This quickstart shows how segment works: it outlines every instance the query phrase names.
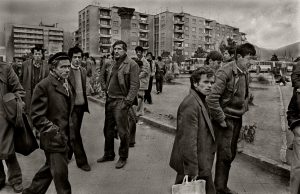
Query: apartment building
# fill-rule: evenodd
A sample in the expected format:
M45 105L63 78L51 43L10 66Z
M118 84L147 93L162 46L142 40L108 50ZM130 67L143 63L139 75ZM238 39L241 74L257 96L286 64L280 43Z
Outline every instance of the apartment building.
M9 24L5 24L4 30L5 32L5 39L6 53L7 61L12 61L14 57L21 57L29 53L30 53L30 49L36 45L41 45L47 50L48 54L53 54L63 50L64 33L63 29L55 26L57 25L45 25L41 23L35 26L31 25Z
M175 53L184 55L186 57L191 57L197 49L199 47L201 47L208 51L213 50L218 50L219 46L222 41L226 41L227 37L232 37L236 42L241 43L243 37L245 37L245 34L240 32L238 28L225 25L219 23L214 20L192 15L187 13L176 13L165 11L154 16L154 53L156 56L161 55L164 51L169 52L173 55Z
M112 44L117 40L121 40L121 19L118 13L118 7L104 7L96 5L89 5L83 9L79 13L79 26L78 30L77 35L75 39L84 52L89 52L92 56L96 57L105 55L110 54ZM128 48L128 52L129 56L134 55L134 48L139 45L143 47L147 51L151 51L153 46L151 43L153 42L153 35L149 32L153 32L153 16L148 14L138 12L134 12L134 14L131 20L130 37Z

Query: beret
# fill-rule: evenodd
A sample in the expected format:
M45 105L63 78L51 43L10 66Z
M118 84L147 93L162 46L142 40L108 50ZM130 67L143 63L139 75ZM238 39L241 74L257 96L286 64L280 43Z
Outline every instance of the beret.
M56 61L63 60L67 60L71 61L67 53L65 52L57 52L59 53L55 53L54 55L49 58L48 63L48 64L52 64L52 63L55 59Z

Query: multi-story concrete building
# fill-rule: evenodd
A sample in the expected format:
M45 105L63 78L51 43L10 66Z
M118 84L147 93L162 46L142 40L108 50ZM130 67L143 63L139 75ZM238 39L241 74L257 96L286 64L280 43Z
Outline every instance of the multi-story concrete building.
M10 24L5 24L5 37L6 55L8 61L12 61L13 57L21 57L29 53L30 53L30 49L36 45L41 45L47 50L48 54L52 54L57 52L62 51L63 46L64 36L63 29L55 26L57 25L45 25L41 23L37 26L28 25Z
M175 53L182 54L186 57L191 57L197 49L198 47L202 47L204 49L208 51L213 50L219 50L219 46L222 41L226 41L227 37L231 37L240 44L242 34L240 33L238 28L220 24L213 20L212 20L197 16L194 16L187 13L176 13L165 11L154 16L154 53L156 56L161 55L164 51L169 52L173 55Z
M121 40L121 19L118 13L118 7L104 7L96 5L89 5L83 9L79 13L79 26L77 35L75 39L84 52L88 52L94 57L105 55L110 53L112 44L117 40ZM153 17L154 16L138 12L134 12L134 14L131 20L130 41L130 45L128 45L128 54L133 56L134 52L134 48L139 45L143 47L146 50L152 50L153 35L148 32L153 32Z
M172 55L175 53L184 55L186 57L192 57L199 46L208 51L213 50L219 50L219 45L229 37L232 37L236 42L241 43L245 38L245 34L240 32L238 28L221 24L214 20L192 15L187 13L176 13L167 11L154 15L146 14L135 11L131 21L130 35L128 49L129 55L133 55L135 47L139 45L148 51L152 52L157 56L161 55L164 51L168 52ZM117 40L121 40L121 19L118 14L118 7L115 6L110 8L96 5L89 5L79 12L79 27L74 39L82 48L84 52L88 52L93 56L99 56L107 54L111 52L111 45Z

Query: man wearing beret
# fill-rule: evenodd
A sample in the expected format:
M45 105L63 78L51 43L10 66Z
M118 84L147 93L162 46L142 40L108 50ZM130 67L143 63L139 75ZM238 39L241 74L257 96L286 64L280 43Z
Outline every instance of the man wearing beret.
M33 122L36 128L40 133L40 147L44 150L46 158L46 162L37 173L34 177L30 187L23 191L24 194L45 194L53 179L56 190L58 194L71 194L71 186L68 179L68 161L67 156L69 148L68 147L68 141L71 134L72 124L71 114L74 104L74 98L68 83L68 79L70 68L70 59L67 54L63 52L58 52L49 59L50 70L50 74L38 84L34 90L31 104L32 108L31 113Z
M68 78L71 85L74 90L75 102L74 107L72 113L72 121L74 125L72 134L75 134L70 137L71 148L68 156L70 160L74 152L76 163L79 168L85 171L90 171L91 169L88 163L87 157L84 148L80 131L84 114L84 112L89 112L87 96L86 90L87 76L87 72L85 68L81 67L82 61L83 51L79 47L75 46L75 47L69 49L68 55L71 60L71 66L69 78Z
M113 161L115 156L114 145L115 127L117 128L120 140L119 155L120 157L115 167L118 169L123 168L125 165L128 157L129 149L129 143L128 114L129 110L132 106L136 98L139 88L139 68L137 64L131 59L127 55L127 44L121 40L117 40L113 45L113 52L114 60L109 68L107 78L108 76L107 89L107 97L105 107L105 112L104 135L105 139L104 156L96 161L99 162Z

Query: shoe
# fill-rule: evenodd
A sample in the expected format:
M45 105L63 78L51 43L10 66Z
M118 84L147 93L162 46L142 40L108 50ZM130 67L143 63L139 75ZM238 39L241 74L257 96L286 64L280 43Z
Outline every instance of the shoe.
M99 163L110 161L113 161L114 159L114 157L110 156L104 156L100 158L96 161Z
M122 168L126 165L127 159L120 158L116 164L115 168L116 166L116 169L118 169Z
M91 171L91 168L89 164L85 164L79 167L79 168L83 170L84 171Z
M12 187L15 193L19 193L23 191L23 188L22 183L15 183L17 184L13 184Z
M221 191L220 190L216 192L218 193L215 194L238 194L238 193L234 191L229 189L230 188L227 188Z
M135 143L131 143L130 142L129 147L135 147Z

